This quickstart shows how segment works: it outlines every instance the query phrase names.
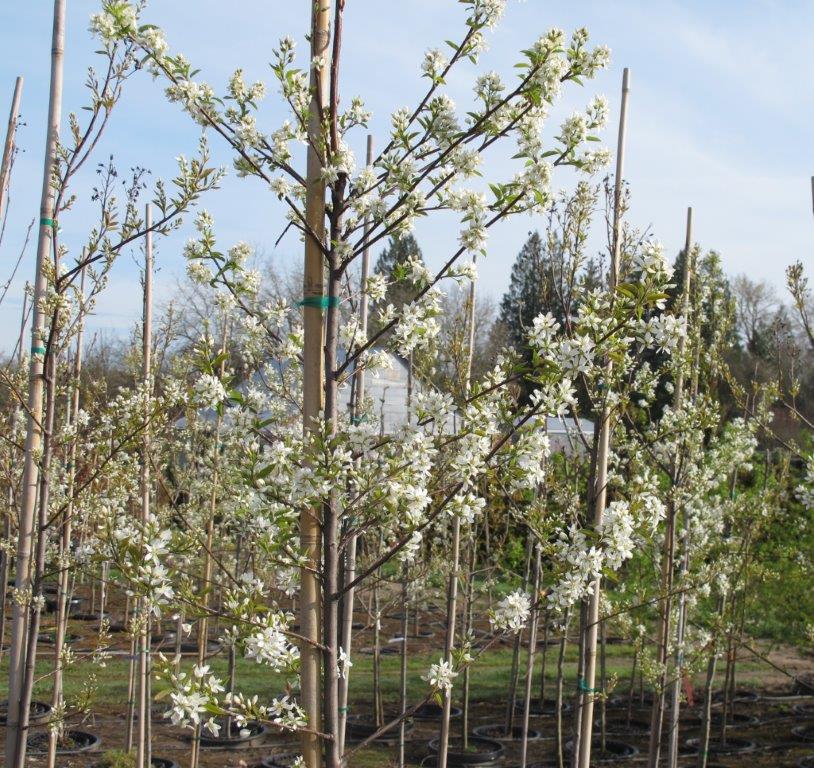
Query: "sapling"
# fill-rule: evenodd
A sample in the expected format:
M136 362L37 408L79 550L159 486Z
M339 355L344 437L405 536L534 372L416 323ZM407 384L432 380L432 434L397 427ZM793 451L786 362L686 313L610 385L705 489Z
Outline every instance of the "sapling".
M47 288L46 264L52 250L53 222L55 197L52 182L57 159L57 147L61 117L66 0L55 0L51 61L51 74L46 145L40 206L41 223L38 232L38 244L35 273L31 337L32 341L27 409L27 425L17 551L15 588L20 595L29 594L31 587L30 570L35 524L35 509L39 469L37 460L42 436L44 353L43 342L45 318L42 305ZM25 762L25 730L21 729L26 713L19 707L23 693L27 630L27 612L25 603L16 600L13 609L13 621L10 639L8 709L5 750L5 768L22 768Z

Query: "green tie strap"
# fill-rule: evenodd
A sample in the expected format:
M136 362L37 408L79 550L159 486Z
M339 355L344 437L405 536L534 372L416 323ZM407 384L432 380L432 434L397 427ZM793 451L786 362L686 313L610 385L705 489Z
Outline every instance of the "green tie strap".
M339 306L340 301L338 297L326 296L307 296L297 303L298 306L325 309Z
M587 686L584 678L580 677L578 680L578 690L583 693L588 693L593 694L599 692L599 689L591 688Z

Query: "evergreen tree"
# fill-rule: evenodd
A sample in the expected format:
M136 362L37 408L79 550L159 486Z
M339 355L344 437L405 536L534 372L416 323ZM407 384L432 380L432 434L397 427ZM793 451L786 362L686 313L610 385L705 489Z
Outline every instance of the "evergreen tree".
M552 258L540 234L534 230L529 236L518 255L511 272L509 288L502 298L499 318L506 330L508 341L519 349L525 349L527 332L536 317L541 313L550 312L561 322L563 317L562 301L555 287L556 260Z
M418 287L405 274L408 263L416 259L423 263L423 258L421 250L415 238L411 233L400 237L391 237L388 246L380 253L374 268L374 273L383 275L389 283L383 305L392 303L398 310L404 304L412 300L418 291Z

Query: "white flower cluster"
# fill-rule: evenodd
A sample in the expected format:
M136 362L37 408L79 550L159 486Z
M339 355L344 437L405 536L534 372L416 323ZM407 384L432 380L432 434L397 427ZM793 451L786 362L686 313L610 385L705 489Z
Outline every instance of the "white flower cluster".
M439 663L433 663L430 667L427 674L421 677L426 680L435 691L451 692L454 678L458 676L458 672L454 670L452 663L440 658Z
M605 569L618 570L622 563L632 556L634 547L634 525L628 502L616 501L610 503L603 516L603 522L599 532L601 536L597 544L590 544L584 530L573 524L565 531L561 531L554 546L555 560L564 568L559 580L549 591L548 604L553 610L564 611L592 593L594 582Z
M440 324L437 318L440 313L440 292L434 288L424 294L420 299L404 305L393 334L394 343L399 354L406 358L412 351L426 349L437 336L440 331Z
M528 595L522 590L516 590L502 599L491 613L489 620L493 629L500 632L518 633L524 629L529 618L531 607L531 601Z
M195 401L199 407L216 409L226 398L227 394L222 382L218 377L210 374L204 373L197 380L194 387Z
M672 276L673 270L664 251L663 245L655 241L647 241L634 253L633 260L634 268L641 272L642 276L654 278L666 282Z
M184 672L180 672L172 676L171 681L172 688L170 692L171 709L164 713L164 717L169 719L173 725L188 728L196 727L202 723L202 715L206 713L208 704L225 690L222 681L210 674L208 665L194 665L191 676ZM217 735L217 725L211 717L205 725L210 732Z
M289 643L285 633L287 625L281 615L276 613L271 613L267 620L267 625L253 632L244 642L246 657L270 667L276 671L290 670L295 664L299 657L299 651L297 647Z
M798 485L795 490L795 495L803 506L808 510L814 509L814 457L807 457L806 464L805 478L804 482Z

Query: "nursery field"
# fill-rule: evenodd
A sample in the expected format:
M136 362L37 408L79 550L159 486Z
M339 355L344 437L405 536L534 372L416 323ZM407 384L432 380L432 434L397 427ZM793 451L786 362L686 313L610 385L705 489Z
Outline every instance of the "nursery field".
M710 743L715 765L799 766L814 750L802 729L814 727L814 691L802 695L799 681L814 680L814 657L778 643L756 642L736 655L736 690L727 705L727 728L722 725L723 697L719 694L713 709L716 732ZM61 756L60 766L126 766L125 738L128 709L129 637L119 630L106 637L107 660L95 670L91 681L81 667L65 670L64 693L68 700L83 700L87 710L66 719L66 727L90 732L100 739L90 751ZM602 670L608 697L601 702L597 727L616 750L618 744L639 752L630 756L612 755L614 766L643 765L642 750L646 749L652 693L639 677L630 682L635 647L622 637L607 637ZM535 693L529 724L529 765L557 765L556 686L563 679L563 731L569 739L577 681L578 649L570 638L558 671L559 638L539 642L532 686ZM499 758L469 764L514 765L519 757L518 739L505 738L508 681L512 678L513 642L504 638L490 644L480 659L469 690L468 726L474 735L486 727L502 748ZM400 650L398 617L382 620L379 660L374 659L371 643L375 643L373 626L365 626L356 632L354 674L359 689L349 708L354 716L374 722L374 701L379 693L385 713L398 710L400 694ZM232 746L211 745L201 751L201 766L287 766L299 744L295 737L266 732ZM434 659L436 634L444 629L444 612L430 608L421 616L420 637L408 632L407 696L410 703L423 701L426 685L421 675ZM163 717L168 686L157 684L153 692L152 755L182 764L189 751L189 741ZM703 674L692 677L693 700L686 702L680 725L682 743L680 765L695 765L697 761L691 740L698 737L702 708ZM236 662L235 672L245 696L262 696L285 687L286 678L243 658ZM408 765L427 764L429 742L438 736L438 718L409 718L405 742L405 758ZM396 765L393 734L360 750L348 765L365 767ZM78 655L98 647L98 620L70 620L71 650ZM52 687L48 679L53 642L42 642L33 691L34 701L47 701ZM214 646L206 662L216 676L225 677L229 672L228 652ZM172 654L174 645L173 624L164 633L155 633L154 652ZM454 709L452 738L462 737L463 712ZM544 651L547 658L545 696L542 713L539 702ZM195 665L194 652L183 652L180 668L190 673ZM46 757L30 752L29 764L43 764ZM32 727L32 736L45 732L42 722ZM522 719L523 698L517 698L518 719ZM53 630L45 619L43 639ZM487 630L482 630L482 644L490 643ZM726 749L720 747L723 732L727 734ZM368 617L361 613L356 617L362 625Z
M183 4L101 0L91 10L54 0L49 57L42 3L0 40L35 49L20 52L49 92L16 76L0 172L0 316L14 304L14 329L0 323L0 743L3 768L392 768L813 767L814 761L814 293L803 261L780 263L779 253L808 253L783 224L753 275L726 271L742 257L699 242L698 234L753 232L765 223L720 193L712 211L665 203L681 235L662 245L625 169L628 152L656 168L643 135L661 120L637 113L631 68L612 65L610 49L579 26L568 32L548 23L542 1L477 0L389 3L352 0L251 4L198 3L180 27L172 20ZM440 34L406 73L401 48L414 46L412 5L438 13L422 33ZM263 46L204 41L243 14ZM45 137L40 191L32 185L29 113ZM388 43L372 54L363 6L371 24L389 21ZM668 92L675 56L659 80L648 70L644 98ZM704 160L702 187L739 176ZM296 29L273 43L269 29L285 21ZM27 226L16 193L40 212ZM662 166L679 141L657 141ZM703 135L721 142L736 116L724 125ZM780 265L779 284L761 277ZM95 64L77 77L82 55Z

